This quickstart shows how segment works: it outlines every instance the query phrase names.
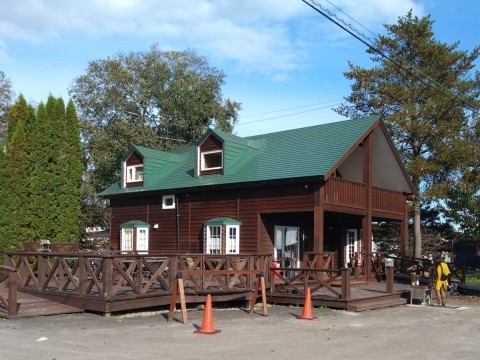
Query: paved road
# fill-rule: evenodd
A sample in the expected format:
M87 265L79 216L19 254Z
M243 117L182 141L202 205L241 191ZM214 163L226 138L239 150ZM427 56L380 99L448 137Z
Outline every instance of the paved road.
M8 360L49 359L61 360L66 359L207 359L211 360L258 359L292 360L327 359L370 359L374 360L405 359L478 359L480 355L480 303L455 302L449 299L452 306L446 308L420 305L409 305L393 308L355 313L342 311L314 309L315 321L298 320L302 307L269 306L269 316L263 317L260 310L252 315L240 309L213 310L214 327L221 333L213 335L193 334L196 327L202 326L203 310L188 311L189 324L181 324L179 314L174 317L178 320L167 323L163 312L121 316L104 317L92 314L78 314L26 319L0 320L0 358Z

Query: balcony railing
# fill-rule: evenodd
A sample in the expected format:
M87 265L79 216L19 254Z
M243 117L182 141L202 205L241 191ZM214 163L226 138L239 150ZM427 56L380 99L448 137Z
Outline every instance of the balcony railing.
M367 186L364 184L331 176L326 182L325 187L325 196L324 200L326 204L352 208L359 209L367 209ZM395 214L403 214L405 203L405 197L403 193L398 192L377 187L372 187L372 210L377 211L387 212Z

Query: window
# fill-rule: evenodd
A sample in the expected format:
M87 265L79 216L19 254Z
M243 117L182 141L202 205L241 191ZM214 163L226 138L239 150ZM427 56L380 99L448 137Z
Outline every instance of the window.
M132 252L147 253L149 249L149 229L150 225L142 221L137 220L133 220L120 225L121 229L120 246L120 251L125 252Z
M220 254L221 252L221 226L213 225L215 226L207 226L207 234L206 253L209 254Z
M127 173L126 175L127 183L134 182L139 182L143 181L143 165L138 165L136 166L127 166L127 170L126 168Z
M227 254L238 254L239 252L239 225L227 225L226 228L226 235L227 237L226 242L226 246Z
M162 208L165 209L174 209L175 207L175 196L173 195L164 195L162 198Z
M121 241L121 251L133 251L133 228L124 228L123 230L122 228Z
M148 252L148 228L137 228L137 242L136 251L140 252L145 251L143 252Z
M204 222L204 250L205 254L240 254L240 228L241 222L231 217L215 217Z
M201 170L208 170L221 169L223 164L223 154L222 150L216 150L218 151L203 152L201 155Z

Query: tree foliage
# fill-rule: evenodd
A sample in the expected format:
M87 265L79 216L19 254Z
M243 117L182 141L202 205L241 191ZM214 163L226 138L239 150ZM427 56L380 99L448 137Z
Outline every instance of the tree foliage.
M81 202L81 186L83 167L78 121L73 102L70 101L66 108L63 100L50 96L46 104L41 103L35 111L21 95L12 108L8 116L8 131L6 148L0 157L0 194L3 200L0 204L0 251L10 249L19 249L24 242L45 239L60 242L73 242L79 240L80 232Z
M414 212L415 256L421 256L420 209L421 205L434 199L444 198L450 185L455 182L474 153L471 141L471 131L475 126L476 119L475 115L479 108L480 78L478 71L474 74L475 62L480 54L480 48L476 47L470 53L458 49L459 42L450 45L437 41L432 30L433 21L429 17L415 18L410 11L406 16L400 17L397 24L386 25L387 35L378 37L375 41L375 46L367 50L376 65L370 69L364 69L349 62L350 70L345 73L346 78L354 81L351 95L346 98L347 102L343 104L336 110L341 114L352 117L376 114L380 115L396 146L417 191L419 196Z
M223 97L221 89L225 81L225 76L223 72L209 65L206 58L198 55L193 50L181 51L160 51L154 44L149 51L115 55L103 60L90 61L85 74L75 79L69 91L77 107L81 123L81 129L87 166L86 180L90 182L85 186L85 190L98 192L120 179L120 166L122 157L132 144L164 149L195 142L208 127L215 127L225 131L231 131L237 119L240 104ZM93 193L86 193L83 198L87 201L84 205L97 211L105 208L104 204L98 203Z
M460 184L456 184L449 189L449 195L446 201L446 209L445 213L447 218L452 222L458 225L458 238L462 240L480 240L480 199L479 186L467 186Z
M30 171L30 159L28 153L28 133L30 129L29 118L29 108L23 96L20 96L12 108L8 116L9 121L7 142L6 147L6 152L3 158L2 171L2 197L0 217L0 226L2 230L0 242L1 250L6 250L19 249L24 241L31 239L33 234L31 225L32 217L29 199L30 184L28 175Z
M6 135L7 127L7 114L15 96L12 86L11 82L1 70L0 72L0 144L3 144Z

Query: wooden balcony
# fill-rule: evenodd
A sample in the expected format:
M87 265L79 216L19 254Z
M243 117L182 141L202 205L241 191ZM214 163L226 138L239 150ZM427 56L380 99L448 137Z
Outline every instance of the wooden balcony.
M325 204L343 207L363 210L367 209L367 185L335 177L331 177L326 181L325 188L325 193L324 200ZM403 193L377 187L372 187L372 210L380 212L389 213L397 215L403 215L406 199Z

